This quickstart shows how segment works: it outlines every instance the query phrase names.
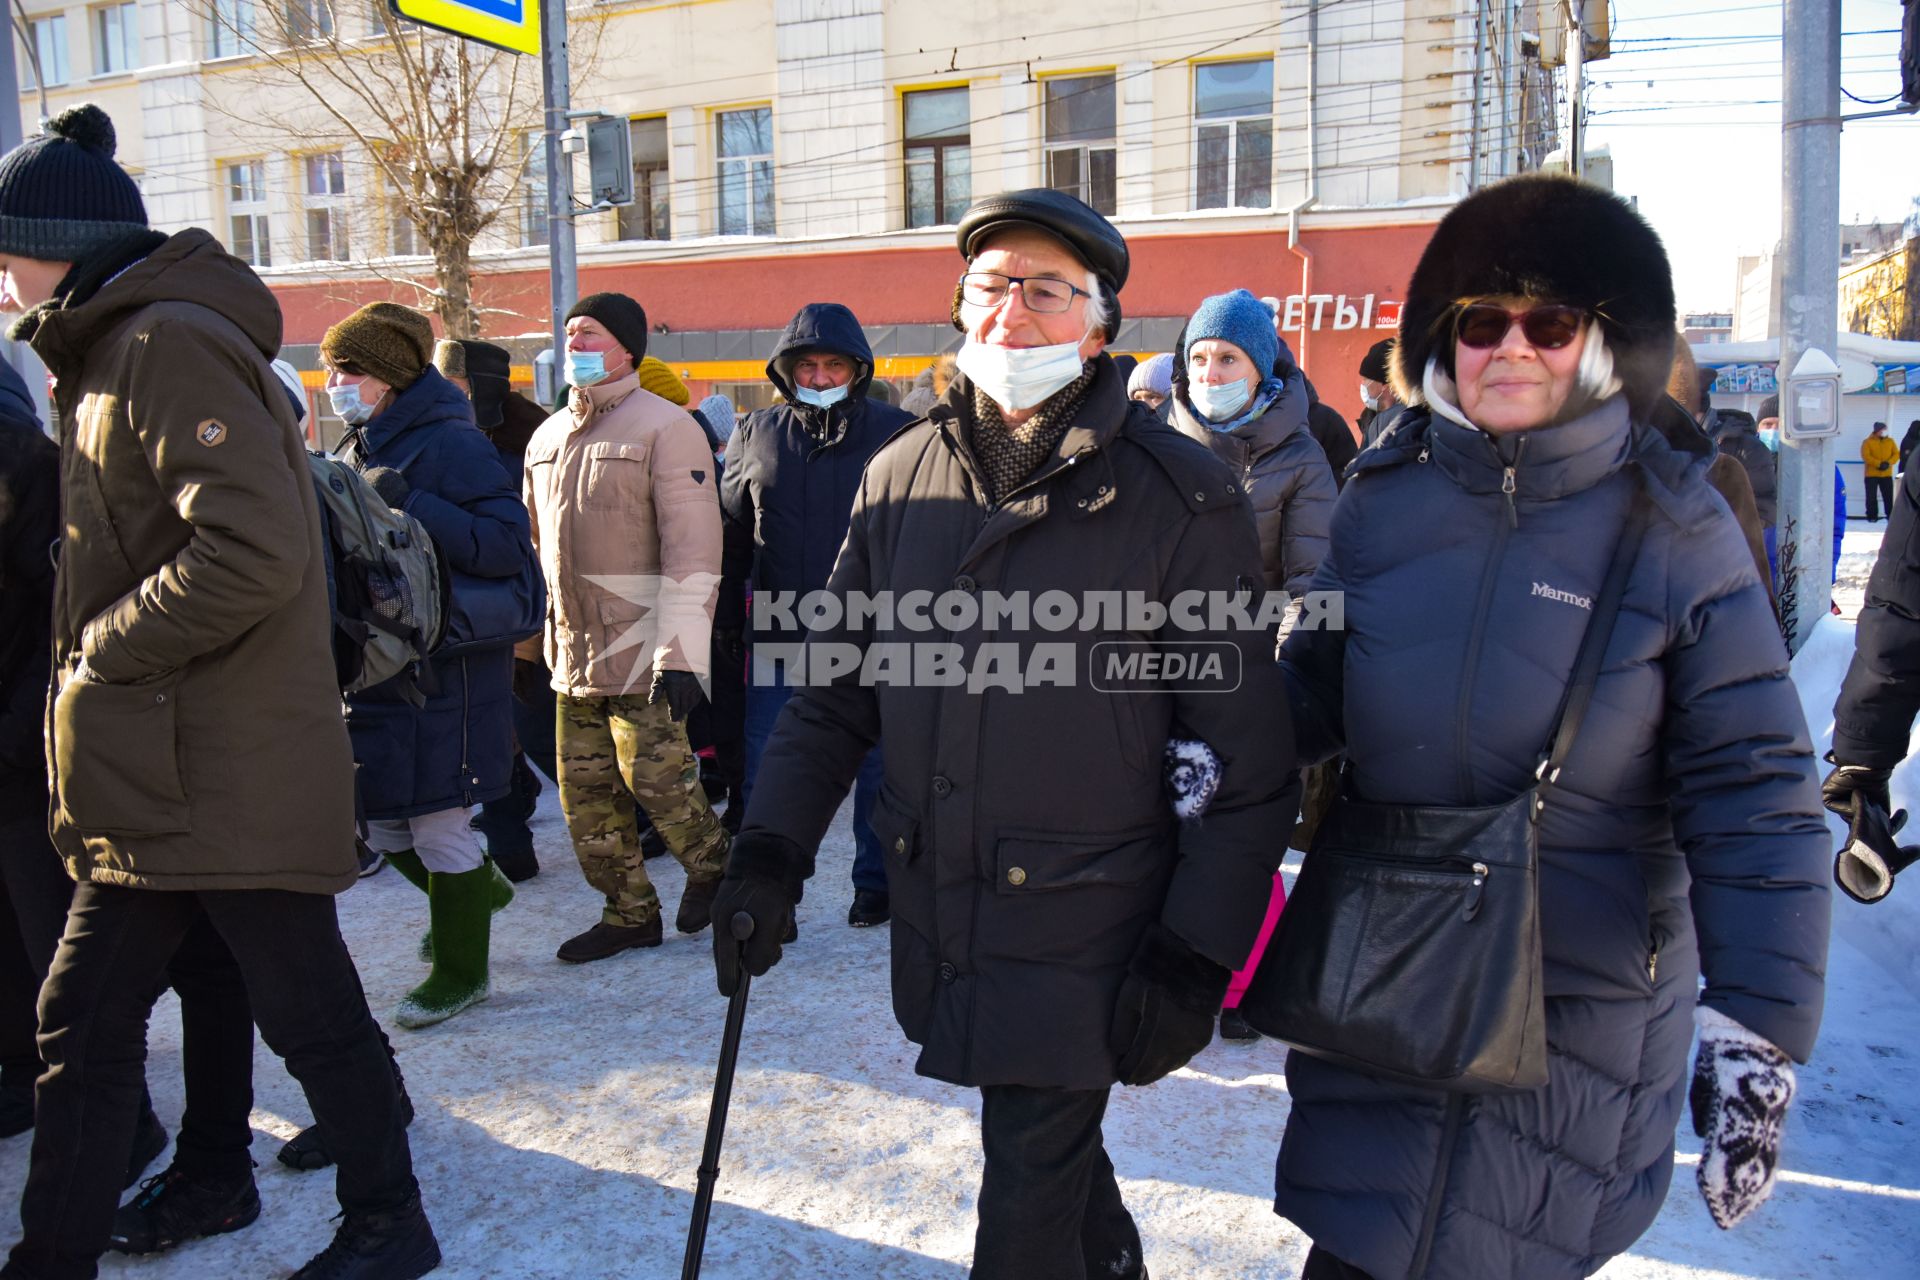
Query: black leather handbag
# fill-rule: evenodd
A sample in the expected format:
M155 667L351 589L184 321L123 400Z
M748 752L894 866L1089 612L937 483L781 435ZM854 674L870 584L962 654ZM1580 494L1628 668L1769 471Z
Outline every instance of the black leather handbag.
M1342 794L1321 822L1272 941L1240 1006L1250 1025L1298 1050L1365 1072L1454 1093L1518 1092L1540 1088L1548 1079L1538 892L1538 820L1587 710L1647 521L1648 503L1637 484L1633 505L1586 629L1535 786L1499 805L1471 808L1366 803Z

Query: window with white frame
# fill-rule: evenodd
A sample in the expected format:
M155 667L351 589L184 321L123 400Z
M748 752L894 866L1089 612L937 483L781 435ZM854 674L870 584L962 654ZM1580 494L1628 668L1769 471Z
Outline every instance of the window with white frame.
M235 56L251 51L255 42L255 0L213 0L207 13L208 27L208 56L214 58Z
M1271 208L1273 171L1273 59L1197 64L1194 69L1195 159L1195 208Z
M521 245L526 246L547 245L550 239L549 201L546 135L541 130L529 130L521 137L525 162L521 182Z
M284 0L286 7L286 28L288 36L294 40L304 42L314 42L332 36L334 29L333 0Z
M630 120L629 133L634 179L634 202L620 208L617 215L618 235L621 240L666 240L671 238L669 170L669 147L667 122L664 117Z
M346 261L349 256L347 229L346 186L343 155L339 150L302 156L307 259L314 261Z
M1117 99L1115 75L1109 72L1090 75L1051 78L1044 81L1047 173L1048 186L1076 196L1104 215L1113 215L1117 209L1116 137Z
M719 193L719 233L725 235L773 235L775 230L774 199L773 146L770 106L719 112L716 117Z
M910 92L903 95L906 223L909 229L957 222L971 200L970 128L970 91L965 85L952 88Z
M92 30L94 50L94 71L96 75L109 75L135 70L139 65L137 3L128 2L105 6L92 11Z
M28 21L26 25L29 54L19 60L23 73L21 77L23 88L32 89L45 85L51 87L67 84L70 77L65 15L56 14ZM35 75L36 59L39 75Z
M230 161L226 166L228 215L230 231L228 247L233 254L255 267L271 266L270 237L264 159Z

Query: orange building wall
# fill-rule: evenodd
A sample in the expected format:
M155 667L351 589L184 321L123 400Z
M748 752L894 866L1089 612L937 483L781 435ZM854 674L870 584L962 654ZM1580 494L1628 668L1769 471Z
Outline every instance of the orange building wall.
M679 330L779 328L808 301L843 301L868 325L943 322L961 261L950 246L934 248L882 249L745 259L639 263L582 269L581 291L623 291L641 300L651 321ZM1119 297L1125 314L1136 316L1188 315L1204 297L1238 287L1280 298L1302 292L1302 261L1288 250L1284 231L1134 236L1130 279ZM1431 223L1303 232L1301 244L1313 257L1309 293L1347 295L1356 307L1365 294L1397 303L1431 232ZM1351 420L1359 411L1357 366L1366 349L1391 328L1332 330L1333 307L1326 308L1324 329L1286 335L1323 398ZM378 281L277 285L288 343L316 343L329 325L363 302L385 299L409 302L402 290ZM492 273L476 279L483 306L512 311L519 316L496 316L494 333L526 333L544 329L548 275L544 270Z

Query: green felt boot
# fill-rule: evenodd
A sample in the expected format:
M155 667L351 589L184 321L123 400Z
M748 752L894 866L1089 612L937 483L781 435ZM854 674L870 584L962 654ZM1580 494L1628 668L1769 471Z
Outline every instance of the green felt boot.
M431 931L434 944L433 968L427 979L400 1001L391 1019L401 1027L416 1029L443 1021L490 996L488 961L494 894L493 878L498 874L489 862L472 871L457 874L431 873L429 888Z

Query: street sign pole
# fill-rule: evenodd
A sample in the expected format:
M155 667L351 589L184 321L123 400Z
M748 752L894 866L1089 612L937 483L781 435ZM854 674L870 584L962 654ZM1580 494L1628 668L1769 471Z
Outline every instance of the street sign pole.
M1783 438L1779 456L1779 522L1777 532L1783 620L1790 650L1797 651L1830 607L1832 580L1831 540L1835 450L1832 435L1807 436L1795 430L1802 410L1790 376L1810 352L1836 356L1838 319L1841 14L1839 0L1786 0L1784 18L1782 235L1785 264L1779 298L1779 361Z
M565 316L578 297L577 264L572 205L572 156L563 150L561 134L567 130L570 99L565 0L540 0L543 34L542 47L543 79L545 95L545 142L550 283L550 325L555 373L563 366L565 347Z

